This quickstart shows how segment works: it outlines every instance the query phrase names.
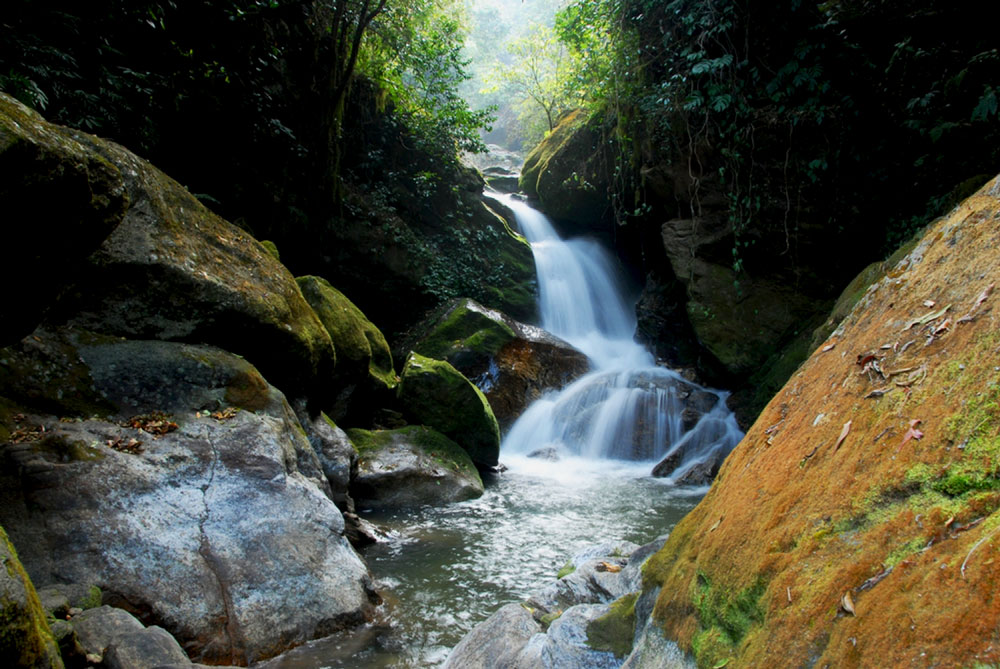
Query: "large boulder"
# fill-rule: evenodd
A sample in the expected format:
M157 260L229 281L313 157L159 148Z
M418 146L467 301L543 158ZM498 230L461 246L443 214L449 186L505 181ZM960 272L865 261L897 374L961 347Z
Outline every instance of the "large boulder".
M34 587L4 529L0 526L0 661L5 666L44 669L62 669L63 664L59 650L47 623L46 616Z
M7 95L0 93L0 199L4 217L3 245L7 259L0 266L0 285L8 286L0 313L0 347L12 343L31 332L40 321L44 312L63 287L79 270L83 262L121 221L129 202L122 174L114 164L78 140L70 130L46 123L39 115ZM24 268L31 268L30 278L24 274Z
M482 392L448 362L430 358L411 352L404 366L398 391L399 400L411 422L431 427L458 443L478 465L490 467L498 464L500 433L498 423L488 402Z
M69 394L79 390L112 406L110 417L68 420L26 408L22 414L2 414L10 437L0 452L0 517L16 540L25 543L24 565L39 583L98 583L106 600L169 630L193 658L212 663L243 664L275 655L294 645L367 620L374 595L365 565L344 539L344 519L332 500L322 466L286 400L247 361L214 348L159 341L129 341L65 331L50 333L40 330L27 339L37 346L3 351L2 358L17 358L22 370L30 369L30 353L45 355L47 339L59 342L50 348L78 360Z
M354 414L370 409L370 405L379 403L397 383L390 350L384 336L346 296L320 277L306 276L296 279L302 294L318 316L331 338L337 353L337 365L335 377L338 394L331 412L335 420L339 420L349 413Z
M526 158L520 177L520 188L528 195L538 198L541 209L575 233L591 233L606 234L610 229L609 223L613 218L608 199L608 186L603 151L608 147L602 140L601 128L593 124L584 110L573 110L561 116L555 128Z
M457 298L431 313L404 343L405 347L427 357L446 360L473 382L483 391L502 429L508 427L528 405L547 391L560 389L586 372L589 367L587 356L569 344L538 327L525 324L467 298Z
M210 343L247 357L272 382L290 394L322 397L329 392L336 357L329 335L304 299L290 273L250 235L213 214L179 184L122 147L81 132L53 125L5 96L0 101L0 177L6 175L0 196L14 205L13 246L5 247L30 263L37 255L36 279L26 282L5 274L7 285L33 285L32 289L19 289L4 308L3 329L25 335L37 322L37 314L49 304L57 288L61 293L59 303L49 309L47 317L54 324L69 323L95 331L124 337Z
M382 508L409 508L425 505L440 505L479 497L485 491L478 471L466 451L450 439L426 426L408 426L400 429L370 431L358 429L349 430L348 434L359 453L357 470L351 484L351 495L357 503Z
M969 666L1000 661L1000 652L992 640L1000 620L995 594L1000 586L1000 561L997 556L1000 503L997 456L1000 451L998 301L996 248L1000 247L1000 177L927 229L914 247L863 290L848 312L766 407L738 447L725 460L709 494L674 529L663 548L648 561L644 573L644 590L657 593L651 624L696 656L699 666Z

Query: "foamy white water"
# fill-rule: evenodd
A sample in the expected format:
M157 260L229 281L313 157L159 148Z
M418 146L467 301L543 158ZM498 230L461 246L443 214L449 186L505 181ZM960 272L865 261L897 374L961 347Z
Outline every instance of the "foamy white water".
M727 454L743 436L734 417L725 405L726 393L702 388L683 379L674 371L656 366L652 355L633 339L637 321L612 257L598 242L587 239L562 240L544 215L517 199L505 195L502 201L514 211L520 229L531 244L538 274L541 326L575 346L589 357L593 370L558 393L551 393L532 404L510 429L500 450L505 462L536 469L543 466L516 457L540 452L550 458L570 457L597 460L626 460L651 463L679 451L684 454L673 474L677 477L700 462ZM684 408L694 404L702 415L695 425L685 424Z

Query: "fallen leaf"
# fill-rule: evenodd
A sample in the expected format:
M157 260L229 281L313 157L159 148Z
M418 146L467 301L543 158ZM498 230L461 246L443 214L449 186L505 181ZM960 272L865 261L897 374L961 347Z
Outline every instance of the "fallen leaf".
M935 306L936 302L932 300L926 300L923 302L923 306L927 308L931 308Z
M834 342L829 344L821 349L822 352L827 352L835 348L836 344L836 342Z
M905 434L902 442L899 447L900 448L912 439L920 440L924 436L923 432L915 427L923 421L920 419L914 419L910 421L908 430Z
M604 561L596 565L595 569L602 572L617 573L623 570L621 566Z
M852 424L851 419L846 423L845 423L839 436L834 448L834 451L838 450L841 445L848 435Z
M887 393L889 389L875 389L870 392L864 396L865 399L872 398L877 398L881 397Z
M872 361L876 359L874 354L858 354L856 364L863 367Z
M841 608L846 612L854 616L857 616L854 603L850 591L846 591L842 598L841 604Z
M235 407L227 407L221 411L213 412L210 416L220 422L234 418L239 413L240 409Z
M713 524L709 530L709 532L712 532L716 530L722 522L723 518L721 515L720 518Z

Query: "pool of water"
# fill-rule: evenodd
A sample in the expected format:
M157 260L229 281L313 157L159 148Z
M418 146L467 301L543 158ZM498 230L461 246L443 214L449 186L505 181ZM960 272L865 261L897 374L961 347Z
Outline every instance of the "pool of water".
M295 669L389 667L433 667L439 665L462 636L499 607L525 598L551 580L574 552L592 544L627 539L641 545L669 531L698 501L706 489L677 488L647 475L653 464L569 458L554 462L515 456L501 457L508 470L487 483L486 493L479 499L444 507L385 513L372 510L361 514L387 531L390 539L363 552L386 604L380 609L380 621L353 633L313 642L264 665L269 669Z

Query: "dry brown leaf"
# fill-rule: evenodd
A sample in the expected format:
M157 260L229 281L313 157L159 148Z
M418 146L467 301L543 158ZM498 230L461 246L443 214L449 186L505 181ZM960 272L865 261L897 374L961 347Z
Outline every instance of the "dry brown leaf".
M846 591L843 596L841 602L841 608L846 612L856 617L856 612L854 602L852 597L850 591Z
M834 349L836 345L836 342L833 342L824 347L820 350L823 352L827 352Z
M724 518L720 516L720 518L710 527L709 532L713 532L714 531L718 528L721 523L723 519Z
M915 427L923 421L920 418L911 420L907 431L899 448L902 448L906 443L912 439L920 440L924 436L923 432Z
M846 423L845 423L834 447L834 451L838 450L841 445L848 435L852 424L851 419Z
M220 411L211 413L211 417L221 422L234 418L239 413L240 409L235 407L228 407Z

